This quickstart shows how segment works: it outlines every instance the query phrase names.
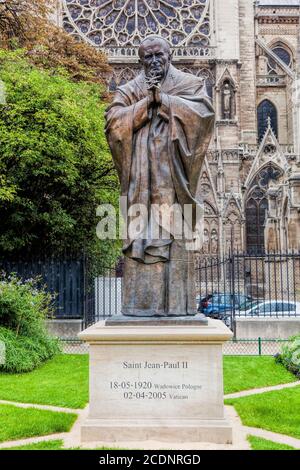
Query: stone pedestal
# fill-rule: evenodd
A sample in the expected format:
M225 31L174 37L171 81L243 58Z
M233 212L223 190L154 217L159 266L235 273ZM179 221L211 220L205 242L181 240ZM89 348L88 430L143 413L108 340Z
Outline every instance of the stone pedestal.
M128 326L108 326L102 321L80 333L79 337L90 344L90 400L89 415L82 427L82 441L117 442L154 440L169 442L195 442L232 443L232 429L224 417L222 351L222 344L232 337L232 333L221 321L209 320L207 325L168 325L156 326L135 324Z

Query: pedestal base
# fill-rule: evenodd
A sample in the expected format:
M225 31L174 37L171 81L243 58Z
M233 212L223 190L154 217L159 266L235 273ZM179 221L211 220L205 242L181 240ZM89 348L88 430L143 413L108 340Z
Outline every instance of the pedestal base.
M87 419L81 429L81 434L82 442L113 442L124 441L128 442L133 441L142 441L177 442L212 442L218 444L232 444L232 429L229 423L225 419L217 420L172 420L161 421L153 420L146 421L130 420L105 420Z
M105 326L160 326L193 326L208 325L208 320L204 314L196 314L198 315L191 316L175 317L177 316L161 317L132 317L123 315L115 316L110 317L105 320Z
M89 416L82 428L82 442L120 442L153 440L169 442L211 442L219 444L232 443L232 430L224 415L223 390L222 344L233 336L230 331L221 321L209 320L207 325L173 325L149 326L134 324L130 326L106 326L103 321L83 331L79 336L90 344L90 403Z

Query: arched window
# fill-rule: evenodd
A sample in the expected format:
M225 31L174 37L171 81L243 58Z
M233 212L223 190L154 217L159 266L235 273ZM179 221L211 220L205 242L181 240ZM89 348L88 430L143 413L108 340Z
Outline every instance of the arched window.
M265 248L265 239L264 235L266 215L268 209L267 190L271 181L276 181L281 175L281 170L270 163L260 171L252 182L251 187L246 203L246 235L247 249L249 253L256 253L260 254L264 252Z
M286 65L290 67L292 64L292 57L289 51L285 48L280 46L277 46L271 50L275 53L277 57L283 61Z
M247 248L248 252L251 253L259 254L264 252L265 243L264 234L264 229L266 214L268 207L268 202L263 191L259 193L261 194L257 195L253 194L253 197L249 198L247 202L246 211L246 226Z
M263 138L268 126L268 119L271 118L271 126L276 137L278 137L278 122L277 111L275 107L272 102L266 99L267 100L262 101L258 107L257 115L258 121L258 138L260 142Z

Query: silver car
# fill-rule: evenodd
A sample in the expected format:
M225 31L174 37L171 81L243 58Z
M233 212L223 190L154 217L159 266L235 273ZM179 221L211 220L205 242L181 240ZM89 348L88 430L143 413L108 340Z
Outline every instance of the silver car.
M272 300L268 301L262 301L257 303L253 305L249 308L243 311L237 312L237 316L254 317L285 317L283 316L293 317L300 316L300 302L297 302L285 300Z

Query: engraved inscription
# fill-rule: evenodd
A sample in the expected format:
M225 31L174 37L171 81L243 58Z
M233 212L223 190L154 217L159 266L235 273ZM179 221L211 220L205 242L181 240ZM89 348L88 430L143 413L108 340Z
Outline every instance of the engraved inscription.
M128 400L156 400L160 401L167 400L184 400L195 399L198 391L199 393L204 387L197 383L184 383L184 371L189 370L189 361L173 361L152 362L147 360L142 362L130 361L123 361L120 365L121 369L131 372L134 378L130 380L112 380L109 384L110 391L115 394L118 393L119 397ZM153 370L153 372L157 370L164 370L170 372L163 375L163 381L159 378L161 375L154 374L149 381L149 376L144 380L140 380L142 370ZM175 384L173 371L177 371L182 370L182 374L176 374Z

